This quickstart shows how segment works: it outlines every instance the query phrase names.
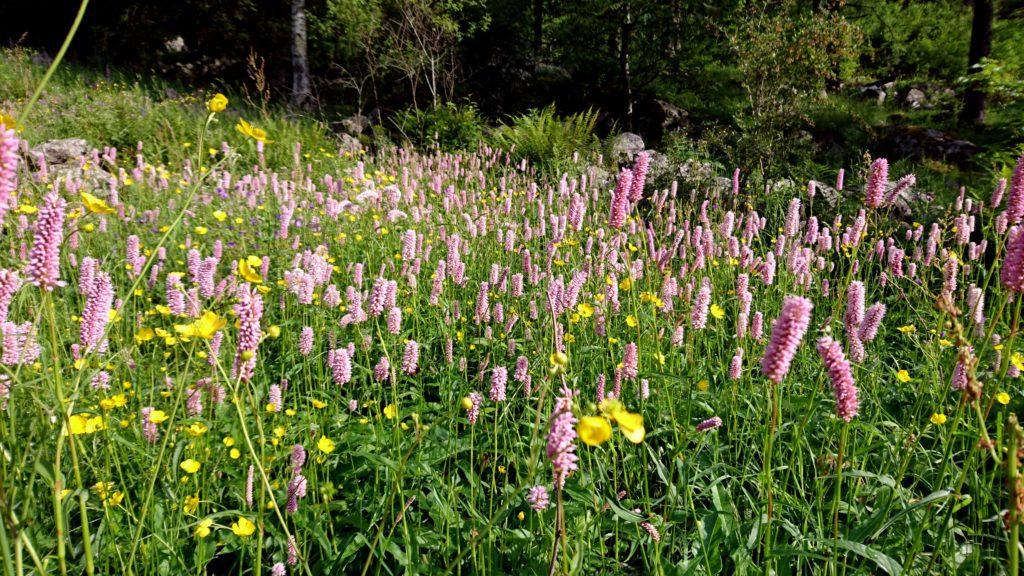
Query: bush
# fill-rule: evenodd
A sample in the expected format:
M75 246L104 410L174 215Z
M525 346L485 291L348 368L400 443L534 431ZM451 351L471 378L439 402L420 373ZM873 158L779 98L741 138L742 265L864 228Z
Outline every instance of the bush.
M735 147L740 166L752 172L756 170L765 176L775 175L783 164L802 152L803 144L793 136L807 124L806 111L828 85L846 76L849 65L856 52L859 36L857 30L839 14L832 12L806 13L797 2L789 0L743 15L730 35L730 43L743 79L742 85L749 104L735 119L738 134Z
M556 114L553 106L514 117L495 131L492 138L495 144L509 151L518 159L525 159L538 166L541 171L550 174L565 171L573 162L573 156L577 153L586 156L596 155L600 150L600 141L594 133L598 115L593 109L563 117Z
M418 148L436 147L445 150L462 150L476 148L483 136L484 123L475 105L471 103L459 104L448 102L436 107L425 109L411 108L397 112L392 121L400 136Z

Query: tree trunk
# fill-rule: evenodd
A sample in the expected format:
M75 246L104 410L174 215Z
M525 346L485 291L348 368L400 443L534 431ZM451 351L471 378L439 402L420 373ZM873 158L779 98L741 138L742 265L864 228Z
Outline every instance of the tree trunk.
M624 10L624 16L621 28L620 53L620 64L625 102L625 111L626 127L628 131L633 131L633 104L632 81L629 63L631 48L632 31L633 25L629 0L625 0L623 4Z
M533 0L533 53L534 67L539 62L543 45L543 31L544 9L544 0Z
M292 73L292 84L291 105L296 108L302 108L308 106L312 99L307 52L307 30L305 8L305 0L291 0L291 9L292 39L291 53Z
M993 0L973 0L973 17L969 51L968 74L975 74L981 71L980 64L981 60L990 54L991 49L993 14ZM985 92L978 87L971 85L965 95L964 107L962 111L962 121L979 124L984 121L985 113Z

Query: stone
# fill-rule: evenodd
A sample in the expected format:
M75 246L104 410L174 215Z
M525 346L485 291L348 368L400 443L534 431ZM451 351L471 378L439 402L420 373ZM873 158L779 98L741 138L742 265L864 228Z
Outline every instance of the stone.
M342 133L339 137L339 145L342 150L355 154L364 148L359 139L347 133Z
M51 140L39 145L31 149L30 154L34 161L38 163L40 159L45 161L48 167L62 164L66 164L73 160L76 160L89 153L90 147L86 140L78 138L67 138L69 139Z
M916 186L909 186L898 194L892 201L891 210L893 214L902 219L908 219L915 211L918 207L925 206L933 200L932 195L919 191ZM888 181L886 185L886 198L897 185L898 181Z
M920 108L926 101L926 95L922 90L915 88L911 88L904 98L904 102L911 108L914 109Z
M643 99L636 103L635 110L635 116L637 124L642 132L657 139L668 133L684 129L688 126L689 115L686 110L669 102L658 99Z
M630 132L622 132L613 139L611 147L611 152L613 160L620 162L632 162L637 154L645 149L645 145L643 139L637 134Z
M710 163L702 162L692 158L685 161L678 169L678 175L681 181L685 183L694 184L710 180L714 173L714 168ZM731 190L731 180L729 186Z
M354 136L358 136L366 131L371 125L371 119L365 115L359 114L355 114L342 120L341 125L344 131Z
M893 125L885 131L878 143L878 156L894 158L933 159L960 165L965 163L984 149L969 141L957 138L941 130L903 125Z
M101 167L90 163L84 163L87 168L83 169L82 157L87 156L92 149L86 140L77 138L65 139L48 141L31 149L28 154L37 171L41 170L44 162L46 167L48 180L54 182L61 179L68 180L84 179L90 187L100 190L105 188L106 184L113 176Z
M585 171L588 181L588 186L592 188L603 189L607 188L613 185L610 172L600 165L590 165Z
M860 88L860 94L867 98L875 100L878 105L883 105L886 99L887 95L886 91L882 88L878 86L871 85Z
M812 181L815 187L815 198L824 201L827 206L833 209L837 207L841 198L840 192L835 188L821 181Z

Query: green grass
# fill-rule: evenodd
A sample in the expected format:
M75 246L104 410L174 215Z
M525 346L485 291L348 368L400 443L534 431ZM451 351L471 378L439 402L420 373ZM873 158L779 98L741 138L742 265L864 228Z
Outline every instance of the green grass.
M1020 299L999 283L1006 239L987 207L974 216L991 252L973 261L953 230L957 206L938 202L917 214L921 225L894 220L886 210L869 211L863 244L838 245L861 205L851 198L841 225L806 200L798 206L799 227L786 246L810 250L804 275L799 252L779 252L777 274L768 283L757 264L775 250L791 200L744 189L739 197L706 188L630 207L630 220L619 230L608 226L611 192L530 164L521 170L501 152L389 151L357 158L340 154L314 123L259 116L236 102L207 127L203 96L161 101L138 85L114 82L91 89L63 74L22 128L27 142L87 134L96 147L124 138L113 184L80 188L108 201L112 214L91 212L70 188L20 173L17 208L4 218L0 267L29 275L24 256L51 189L70 204L59 260L63 286L47 293L28 283L13 298L8 321L33 326L40 359L1 365L9 384L0 418L0 563L5 574L264 574L287 557L291 536L299 552L292 574L544 574L769 574L1008 574L1016 532L1006 530L1000 515L1015 499L1006 484L1010 417L1024 405L1018 370ZM639 349L638 376L622 380L620 401L643 419L647 437L634 444L611 422L612 438L596 447L577 442L578 468L557 491L546 449L555 398L564 385L579 391L573 415L613 419L597 403L600 377L611 391L630 342ZM843 324L846 289L856 279L866 286L866 301L889 307L878 335L851 369L859 392L859 414L848 423L837 417L832 385L813 342L826 334L852 348ZM786 378L773 386L758 366L785 296L802 295L815 304L811 323ZM94 290L82 290L87 256L112 280L116 312L104 328L109 348L72 354ZM241 377L244 301L262 298L252 378ZM740 274L749 276L753 312L763 313L765 337L737 336ZM359 307L371 312L375 283L395 281L395 301L360 323L344 320L357 309L345 288L361 292ZM13 103L31 87L18 56L0 62L0 89ZM233 130L236 117L257 118L270 134L265 168L255 165L255 143ZM304 445L306 492L294 513L286 510L294 445ZM129 118L101 109L90 125L84 107L58 121L61 106L106 94ZM223 319L218 344L188 331L202 310ZM906 252L903 277L872 251L889 238ZM803 242L811 215L833 229L833 249ZM340 384L327 356L352 344L352 379ZM985 291L985 320L976 327L965 304L971 283ZM695 294L705 279L713 286L706 327L694 321ZM973 386L965 393L950 387L958 358L968 358ZM197 257L216 263L212 294L190 270ZM506 401L487 400L498 366L510 372ZM551 491L552 506L535 512L524 497L536 485ZM714 239L715 252L700 262L694 242L697 225ZM148 113L180 124L175 131L131 126ZM460 283L447 238L459 234L466 281ZM925 263L931 222L943 230L935 259ZM558 285L585 271L577 295L556 297ZM528 359L532 391L512 376L519 356ZM244 272L238 261L250 256L268 259L267 272ZM462 403L474 391L485 397L475 424ZM198 295L194 310L172 311L181 290ZM765 216L765 230L733 241L748 221ZM418 368L402 370L410 340L420 345ZM102 422L98 429L67 435L71 419ZM967 187L976 207L988 200L987 181ZM316 335L310 354L302 354L299 337L306 326ZM740 378L727 375L737 347L744 351ZM697 433L697 423L720 416L722 427ZM847 188L862 186L856 165L848 165ZM141 261L125 262L134 236L140 243ZM158 423L142 420L146 407L168 416ZM552 369L560 345L569 358L563 370ZM275 385L283 388L281 405L269 411ZM945 289L958 310L935 304ZM385 316L401 313L401 325L393 332ZM956 258L955 288L943 273ZM390 367L380 380L373 373L384 358ZM300 164L292 160L293 143L302 142ZM134 156L136 136L144 141L141 161ZM527 277L521 294L514 287L517 273ZM586 208L575 225L572 204ZM111 388L91 385L105 374ZM253 501L245 496L251 468ZM921 226L921 240L905 238ZM167 279L181 273L181 289Z

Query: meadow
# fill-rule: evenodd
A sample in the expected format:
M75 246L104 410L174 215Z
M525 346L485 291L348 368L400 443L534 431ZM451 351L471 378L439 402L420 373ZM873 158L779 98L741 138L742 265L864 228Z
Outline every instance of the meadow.
M173 141L97 148L56 171L30 153L32 126L5 115L0 126L0 320L2 324L0 446L0 564L5 574L811 574L1017 574L1024 487L1019 471L1021 386L1018 335L1024 277L1024 156L1009 181L979 182L952 198L912 204L907 218L893 208L916 186L912 175L890 174L885 158L818 176L844 196L838 210L828 207L814 182L785 194L764 195L737 170L730 186L651 185L646 154L606 175L607 159L580 154L564 173L551 173L486 144L467 152L389 148L367 154L287 140L219 94L187 101L192 124Z

